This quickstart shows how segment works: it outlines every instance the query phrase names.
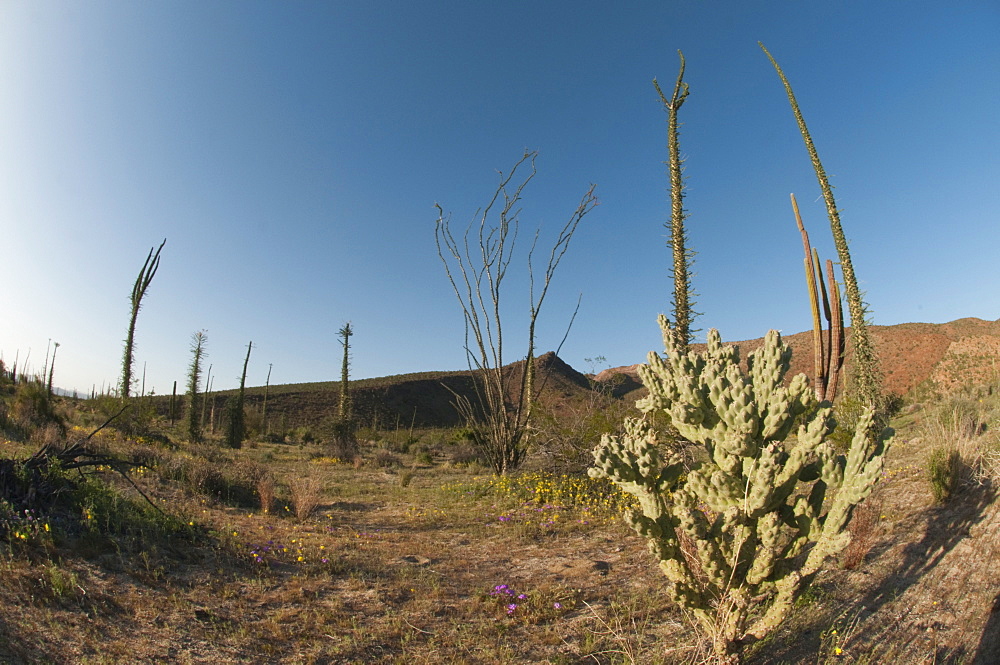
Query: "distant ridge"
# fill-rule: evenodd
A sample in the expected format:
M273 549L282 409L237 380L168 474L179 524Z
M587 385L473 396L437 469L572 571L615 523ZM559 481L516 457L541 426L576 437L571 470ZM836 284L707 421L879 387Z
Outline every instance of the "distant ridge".
M996 380L1000 374L1000 320L990 321L969 317L942 324L914 323L870 327L881 361L887 391L902 396L921 385L947 393L964 386L985 384ZM812 331L782 336L793 350L791 374L804 373L811 377L813 352ZM628 376L639 388L637 364L602 371L594 379L604 381L616 375ZM763 344L763 338L740 341L729 341L723 338L724 343L739 346L742 358ZM846 362L849 368L854 356L849 343ZM702 350L705 345L694 345Z

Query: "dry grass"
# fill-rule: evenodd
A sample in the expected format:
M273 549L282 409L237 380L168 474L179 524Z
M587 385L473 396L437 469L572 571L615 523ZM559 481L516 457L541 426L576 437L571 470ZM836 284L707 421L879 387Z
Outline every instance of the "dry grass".
M962 397L951 400L931 411L923 421L921 431L922 440L934 443L934 449L943 450L945 456L957 455L954 484L959 484L1000 487L1000 417L992 400L979 397Z
M880 492L877 490L859 505L855 507L848 529L851 535L851 541L841 554L841 567L845 570L852 570L858 567L875 544L881 534L879 524L883 510L883 500Z
M270 513L274 506L275 496L275 481L272 474L268 472L257 479L256 487L262 512L266 514Z
M154 469L135 475L136 483L160 506L190 525L191 536L180 539L147 527L131 541L116 533L53 522L55 538L33 547L0 551L0 662L355 663L649 663L667 665L698 662L707 655L696 631L674 606L643 541L611 515L618 510L573 507L569 491L526 475L524 480L477 477L439 456L406 483L381 467L318 461L323 447L261 443L224 456L212 451L179 452L145 441L141 455ZM1000 513L986 484L966 483L947 506L933 507L925 472L927 411L903 426L879 494L856 510L857 568L823 572L786 625L747 655L749 663L975 662L978 652L993 654L1000 573L993 564L1000 553ZM247 485L259 495L267 478L290 490L290 509L264 514L245 504L237 488ZM141 504L133 489L106 473L104 481ZM138 447L109 435L104 447L124 453ZM2 456L26 456L33 448L0 443ZM509 603L490 593L502 584L514 592ZM994 421L987 418L976 442L989 441ZM525 497L544 488L541 503ZM412 466L412 456L399 454L401 464Z
M297 519L301 522L307 520L322 501L325 489L323 482L316 478L307 476L292 477L288 482L291 497L291 502Z

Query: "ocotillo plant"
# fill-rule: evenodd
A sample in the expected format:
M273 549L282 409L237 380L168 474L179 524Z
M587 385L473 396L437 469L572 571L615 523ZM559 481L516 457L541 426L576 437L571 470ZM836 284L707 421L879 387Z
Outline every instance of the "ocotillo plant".
M865 405L873 406L880 422L887 420L879 359L868 329L869 307L863 302L854 271L848 246L830 184L789 82L781 68L762 43L758 42L779 76L784 87L822 192L843 275L845 293L851 320L851 341L855 352L854 369L851 378L856 397Z
M818 400L833 403L836 396L840 371L843 365L844 354L843 331L844 327L840 292L834 274L832 261L827 260L826 264L829 287L829 293L823 281L823 276L818 251L811 247L808 234L803 223L794 194L791 194L791 202L794 215L802 238L805 256L804 265L813 321L814 373L813 386ZM820 303L827 323L827 329L824 333L820 316Z
M691 268L694 254L688 247L684 222L688 216L683 204L684 181L679 147L678 112L689 94L689 85L683 81L685 62L683 53L679 50L680 68L671 97L667 98L654 77L653 84L668 115L668 166L671 189L671 220L666 224L669 235L668 245L672 248L672 276L674 284L672 332L677 336L677 344L683 349L694 339L691 324L694 317L692 297Z
M231 448L238 449L242 447L242 443L245 438L246 432L244 412L245 381L249 359L252 348L252 341L250 341L245 359L243 370L237 395L229 398L227 405L227 420L226 437L227 443Z
M130 317L124 351L121 386L121 399L128 399L131 391L134 348L134 336L137 317L142 301L148 287L158 268L160 259L160 253L166 242L166 238L154 253L152 247L135 281L130 299L131 303Z
M205 348L207 341L207 335L203 330L193 334L191 343L192 359L189 370L188 393L189 398L188 411L188 432L191 442L200 442L202 437L202 430L198 394L200 386L202 361L203 357L206 353Z
M534 383L535 365L534 360L536 323L554 274L580 222L598 204L592 184L559 233L549 255L542 285L536 298L532 261L535 243L528 254L529 307L527 326L527 345L523 372L504 371L504 327L501 315L504 290L502 286L514 251L519 225L519 204L523 190L535 175L535 152L526 152L507 175L500 173L501 180L488 205L478 212L459 239L452 232L450 217L437 204L438 217L435 227L436 245L450 283L462 309L465 326L465 350L469 367L474 373L475 397L455 394L455 406L474 435L474 440L498 476L516 470L524 460L527 450L527 435L536 396ZM527 163L530 171L519 184L511 185L519 169Z
M747 373L740 368L737 348L723 345L717 330L710 330L704 353L681 350L665 316L659 317L667 358L652 352L638 373L650 394L636 404L644 414L665 416L679 433L703 450L688 470L679 454L661 457L660 436L651 418L628 419L624 436L604 436L594 453L593 477L606 477L637 498L641 508L626 512L625 519L646 540L668 581L673 599L693 614L712 641L717 663L739 663L742 646L768 635L781 622L827 558L840 552L851 540L847 527L853 507L869 495L879 478L891 429L875 433L871 407L862 415L847 455L837 454L827 438L834 425L830 403L818 403L804 373L794 377L786 388L784 382L792 353L776 331L769 331L763 346L749 356Z

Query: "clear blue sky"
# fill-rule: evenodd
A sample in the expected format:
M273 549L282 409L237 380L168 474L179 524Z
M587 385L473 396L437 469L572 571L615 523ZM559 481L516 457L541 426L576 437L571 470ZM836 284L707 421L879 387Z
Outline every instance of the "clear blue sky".
M338 379L338 327L353 322L353 377L464 368L461 316L434 247L435 201L462 223L487 201L498 179L527 149L538 149L538 175L526 191L521 222L550 240L593 181L602 204L581 224L553 284L539 327L538 352L555 348L580 292L584 301L561 357L582 370L585 358L604 355L611 366L636 363L661 346L655 316L668 310L672 286L663 224L669 215L665 118L650 80L672 85L683 49L691 94L681 113L698 312L697 327L719 327L725 340L754 339L773 327L790 334L810 327L798 236L787 197L796 192L814 242L825 258L835 256L819 191L780 82L756 42L762 40L788 74L834 186L859 277L877 324L1000 317L1000 126L1000 6L995 2L538 2L69 2L5 0L0 6L0 348L8 364L18 352L40 371L49 339L60 342L54 383L83 391L118 381L132 283L150 247L168 239L137 326L137 370L159 394L184 383L192 332L206 329L216 389L236 386L247 341L256 343L247 382L260 386L273 362L272 384ZM508 360L523 356L524 256L511 265Z

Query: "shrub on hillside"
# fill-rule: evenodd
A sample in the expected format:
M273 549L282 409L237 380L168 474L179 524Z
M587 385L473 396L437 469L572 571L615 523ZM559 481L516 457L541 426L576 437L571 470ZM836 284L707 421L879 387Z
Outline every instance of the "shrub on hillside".
M930 483L935 502L941 504L945 503L951 498L958 486L962 468L962 459L957 449L947 446L938 446L931 450L926 463L927 476Z

